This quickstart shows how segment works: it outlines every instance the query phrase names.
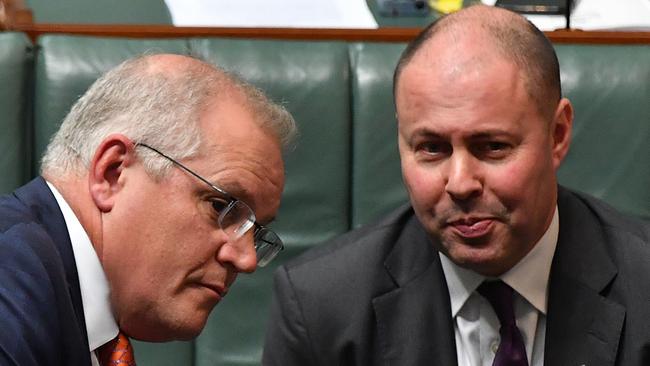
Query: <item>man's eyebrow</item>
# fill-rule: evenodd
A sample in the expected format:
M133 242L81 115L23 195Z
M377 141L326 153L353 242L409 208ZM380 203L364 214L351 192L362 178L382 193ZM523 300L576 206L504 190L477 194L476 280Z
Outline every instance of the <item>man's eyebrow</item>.
M228 180L220 181L212 180L213 184L218 187L224 190L232 196L250 205L250 200L252 200L252 194L248 189L238 182L233 180Z
M259 219L258 215L256 211L257 207L254 207L254 197L252 191L250 190L239 182L235 180L227 179L219 182L213 181L216 186L222 189L235 198L243 202L251 208L255 214L257 219ZM273 221L275 218L274 216L269 222Z
M441 138L444 136L443 135L432 130L426 127L418 127L412 132L411 137L424 137Z
M470 140L477 140L494 138L501 137L511 138L515 135L509 131L502 129L495 129L490 128L471 132L462 138ZM443 134L432 130L426 127L419 127L414 130L408 140L412 143L414 139L418 138L439 139L446 139L447 137Z
M500 129L487 129L489 130L484 130L476 132L471 134L470 137L476 139L481 139L497 137L509 137L513 134L508 131Z

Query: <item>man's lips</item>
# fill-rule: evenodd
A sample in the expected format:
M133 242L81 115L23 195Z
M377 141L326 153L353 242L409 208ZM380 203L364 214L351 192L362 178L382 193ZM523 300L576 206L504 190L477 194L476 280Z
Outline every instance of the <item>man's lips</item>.
M494 219L492 218L465 218L448 222L446 225L452 228L456 233L462 237L467 238L478 238L489 234L493 227Z
M200 285L211 290L217 294L220 299L226 296L228 289L223 286L216 285L212 284L201 283Z

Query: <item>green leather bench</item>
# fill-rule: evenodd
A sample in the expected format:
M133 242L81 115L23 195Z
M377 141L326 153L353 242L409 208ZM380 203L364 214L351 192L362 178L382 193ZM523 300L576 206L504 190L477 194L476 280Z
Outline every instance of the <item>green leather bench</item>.
M563 46L556 46L560 61L562 84L565 94L573 101L576 115L571 148L559 172L559 182L599 197L622 210L646 218L650 218L650 45L640 46Z
M33 48L31 43L23 33L0 33L0 173L0 193L9 192L26 181L29 175L29 165L24 164L32 158L28 147L31 125L29 120L31 93L29 81L32 75Z
M32 67L31 47L24 36L18 34L0 35L0 75L3 97L0 101L1 149L12 152L0 155L0 169L5 169L0 188L5 193L26 180L25 171L37 172L38 160L50 137L74 101L100 74L126 58L146 52L169 52L197 55L236 72L268 92L273 99L284 103L296 118L301 130L296 149L286 155L287 182L278 218L274 225L288 246L274 265L240 277L230 293L215 310L201 336L196 341L165 344L135 343L138 365L258 365L271 290L272 272L276 266L312 246L364 223L404 202L407 197L401 183L392 92L392 70L405 44L400 43L277 41L207 38L185 38L152 40L58 36L42 36L37 46L36 61ZM606 46L558 45L564 91L575 102L576 112L573 147L560 173L560 182L603 198L624 211L650 218L650 69L650 46ZM27 84L33 79L33 97ZM5 154L15 154L13 159L3 160ZM19 172L13 179L8 176L15 171Z

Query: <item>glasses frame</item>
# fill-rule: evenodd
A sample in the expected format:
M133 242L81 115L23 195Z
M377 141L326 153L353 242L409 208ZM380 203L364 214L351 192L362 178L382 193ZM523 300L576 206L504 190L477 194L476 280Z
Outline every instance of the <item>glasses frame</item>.
M245 202L240 200L221 188L212 183L175 159L147 144L139 142L134 142L135 147L143 147L151 151L168 160L185 172L196 178L207 185L222 196L228 201L227 210L229 210L238 203L247 208L250 213L249 217L252 224L247 230L237 234L238 236L234 239L238 239L242 236L249 230L253 228L254 245L256 252L258 267L263 267L276 257L278 253L284 249L283 243L279 236L272 230L256 221L256 217L252 209ZM259 256L263 244L271 246L271 251L266 251L262 257ZM221 219L217 221L221 230L226 231L222 226ZM270 241L264 238L271 236L276 239Z

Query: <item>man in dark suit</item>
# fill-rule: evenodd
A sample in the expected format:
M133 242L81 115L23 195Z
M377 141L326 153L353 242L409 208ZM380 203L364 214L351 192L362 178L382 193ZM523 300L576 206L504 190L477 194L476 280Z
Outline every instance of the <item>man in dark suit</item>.
M261 224L270 221L277 211L284 181L281 149L296 129L292 117L281 107L270 102L259 90L202 61L178 55L150 55L127 61L100 78L74 106L49 145L42 161L42 176L0 199L0 365L135 365L127 337L150 341L189 340L200 334L212 309L227 292L239 272L251 272L272 258L282 247L280 239Z
M394 90L398 124L398 142L404 180L411 203L378 223L356 230L279 268L275 278L275 293L263 357L264 365L472 365L650 365L650 226L622 215L601 202L557 186L556 172L569 147L573 113L570 101L561 97L558 60L550 43L540 31L517 14L501 9L476 5L444 18L424 30L405 50L395 71Z

